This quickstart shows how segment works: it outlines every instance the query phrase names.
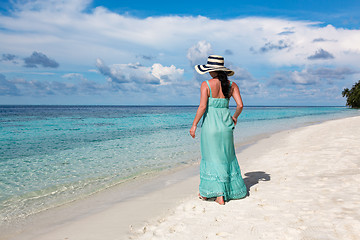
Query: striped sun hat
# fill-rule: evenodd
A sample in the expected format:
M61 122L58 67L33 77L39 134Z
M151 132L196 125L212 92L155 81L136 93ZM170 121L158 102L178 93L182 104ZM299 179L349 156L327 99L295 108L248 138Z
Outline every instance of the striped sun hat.
M228 76L230 76L234 75L234 71L231 70L225 67L224 66L224 59L222 56L216 55L210 55L208 58L207 64L205 65L197 65L196 64L195 69L199 74L203 74L214 71L222 71L226 72Z

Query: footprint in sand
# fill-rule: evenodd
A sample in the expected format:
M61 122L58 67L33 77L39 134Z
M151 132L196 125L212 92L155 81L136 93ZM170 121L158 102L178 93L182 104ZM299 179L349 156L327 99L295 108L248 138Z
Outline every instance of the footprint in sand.
M169 227L169 233L181 232L182 231L186 228L185 227L183 223L178 223L180 224L176 224Z
M216 232L216 236L223 237L229 237L233 235L227 232L218 232L217 234Z

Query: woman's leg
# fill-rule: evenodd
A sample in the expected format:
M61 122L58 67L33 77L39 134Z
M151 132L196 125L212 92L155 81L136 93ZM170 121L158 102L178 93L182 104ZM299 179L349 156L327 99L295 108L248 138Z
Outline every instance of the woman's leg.
M207 200L207 198L200 195L200 192L198 195L200 199L205 200Z
M221 205L225 205L224 199L223 196L219 196L221 197L217 197L215 201L219 204Z

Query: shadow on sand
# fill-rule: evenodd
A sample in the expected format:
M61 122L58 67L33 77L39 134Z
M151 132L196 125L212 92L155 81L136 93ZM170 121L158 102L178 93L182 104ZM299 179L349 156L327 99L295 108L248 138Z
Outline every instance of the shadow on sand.
M245 184L247 188L248 194L247 196L251 195L250 194L250 188L255 185L259 183L259 181L270 181L271 177L270 178L270 174L267 173L262 171L258 171L254 172L250 172L243 174L247 177L243 178Z

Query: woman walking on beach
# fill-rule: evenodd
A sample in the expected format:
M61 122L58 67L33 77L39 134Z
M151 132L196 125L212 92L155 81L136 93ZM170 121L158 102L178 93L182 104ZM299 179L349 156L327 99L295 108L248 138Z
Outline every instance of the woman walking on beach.
M209 73L213 79L203 82L201 86L201 92L200 103L189 134L194 138L198 122L203 116L203 121L201 127L201 151L200 176L199 197L205 200L209 198L216 198L216 202L222 205L231 199L238 199L247 196L247 189L242 178L240 168L238 164L235 152L233 136L233 131L237 122L238 117L242 111L243 105L239 89L236 84L228 80L228 76L232 76L234 72L224 66L224 57L216 55L210 55L206 65L196 65L195 68L198 73L202 74ZM231 116L229 108L229 101L232 96L237 104L235 114Z

